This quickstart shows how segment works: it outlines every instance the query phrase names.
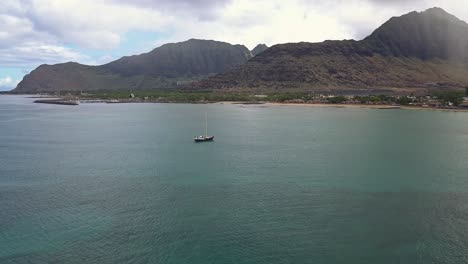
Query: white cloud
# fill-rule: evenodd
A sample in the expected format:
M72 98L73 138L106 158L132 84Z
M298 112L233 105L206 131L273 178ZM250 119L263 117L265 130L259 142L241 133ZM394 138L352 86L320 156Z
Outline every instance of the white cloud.
M3 67L28 68L32 65L39 65L45 63L51 64L69 61L84 61L89 60L89 58L72 49L57 45L48 44L32 42L27 42L20 45L7 48L0 49L0 62Z
M92 60L88 60L86 64L91 65L100 65L108 63L116 59L116 58L110 55L104 55L96 59Z
M7 91L12 89L16 87L16 85L20 82L17 80L15 80L9 76L5 76L7 77L0 78L0 91Z
M463 19L468 19L468 9L462 0L416 0L412 1L396 0L336 0L330 1L308 0L258 0L254 1L244 0L234 0L230 1L221 1L223 4L207 9L216 12L215 19L207 20L201 20L197 14L198 9L192 9L193 13L174 19L163 28L153 28L164 33L167 37L162 40L158 40L157 44L185 40L191 38L199 38L220 40L240 44L245 44L251 48L260 43L266 43L272 45L280 43L305 41L312 42L317 42L329 39L361 39L368 35L392 16L399 16L412 11L421 11L434 6L441 6ZM135 6L140 6L144 3L155 9L164 2L176 2L178 1L148 0L139 0ZM203 6L209 5L210 0L198 0L194 2L203 2ZM173 10L171 14L177 14L181 11ZM108 0L121 2L120 0ZM147 3L152 1L153 5Z
M236 43L247 43L250 47L260 42L273 44L296 41L321 41L327 39L360 38L368 34L391 16L399 15L414 10L422 10L438 4L466 17L468 12L461 0L421 0L409 1L397 0L393 1L381 0L336 0L327 2L315 0L259 0L255 1L239 0L183 0L179 1L167 0L139 0L133 1L111 0L22 0L20 1L7 1L0 10L0 40L10 39L4 44L23 38L47 40L54 43L71 44L87 49L113 49L119 46L123 33L133 30L155 32L159 32L166 36L168 40L185 40L193 37L218 39Z
M280 43L305 41L316 42L328 39L342 39L351 37L344 26L339 24L336 19L324 15L320 12L316 10L303 8L298 1L287 1L277 2L265 0L258 1L253 6L251 1L245 0L238 0L227 6L224 10L222 21L211 21L194 23L183 26L180 21L175 25L177 29L173 35L179 40L185 39L187 35L191 34L198 38L207 38L226 41L232 43L244 44L251 48L260 43L265 43L269 45Z

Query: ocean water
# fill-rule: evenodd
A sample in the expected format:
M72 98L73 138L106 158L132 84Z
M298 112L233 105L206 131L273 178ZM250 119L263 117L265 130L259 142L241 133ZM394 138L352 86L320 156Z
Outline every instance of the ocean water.
M34 104L33 99L16 96L0 96L0 263L250 263L260 264L291 263L468 263L468 113L406 110L383 110L316 107L209 104L205 105L175 104L82 104L78 107ZM213 143L192 143L192 137L204 132L204 112L208 112L209 134L216 136Z

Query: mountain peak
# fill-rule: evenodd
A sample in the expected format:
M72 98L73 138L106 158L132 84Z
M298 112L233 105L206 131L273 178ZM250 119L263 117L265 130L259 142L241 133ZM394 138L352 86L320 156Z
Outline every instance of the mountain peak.
M439 7L433 7L421 12L423 14L437 15L448 16L453 16L447 12L443 9Z
M443 9L439 7L432 7L434 8L430 8L424 11L419 13L420 15L429 17L436 18L444 20L453 22L454 23L458 23L462 24L467 25L466 23L455 16L449 13Z
M388 88L408 88L423 89L431 89L431 83L442 83L454 87L462 87L468 84L468 24L439 8L434 8L421 12L413 12L390 19L362 41L327 41L320 43L297 43L279 44L256 56L245 64L228 72L200 82L198 87L205 89L243 89L247 91L312 91L316 93L327 92L331 90L348 92L354 89L357 93L377 91L381 92Z
M464 22L440 8L435 7L422 12L412 12L399 17L393 17L376 30L368 37L364 41L376 52L384 55L414 57L422 59L428 59L437 58L446 60L459 61L468 63L468 25Z
M266 44L258 44L251 52L253 56L255 56L264 51L269 48L268 47Z

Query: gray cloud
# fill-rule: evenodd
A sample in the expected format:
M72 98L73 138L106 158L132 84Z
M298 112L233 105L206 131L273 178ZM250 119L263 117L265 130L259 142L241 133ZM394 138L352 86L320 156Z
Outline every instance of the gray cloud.
M131 6L136 6L145 8L149 8L174 14L182 14L196 17L201 20L213 20L219 17L219 9L231 3L233 0L136 0L132 1L124 0L107 0L108 2Z
M232 1L230 0L213 1L209 0L182 0L178 1L156 0L137 0L133 1L113 0L104 0L104 2L82 1L58 1L52 0L48 2L41 0L2 0L0 7L0 65L4 67L31 68L43 63L52 63L63 62L71 60L95 64L104 61L108 62L109 58L103 58L91 59L70 48L66 48L69 44L86 49L110 49L119 45L122 35L127 31L132 29L154 31L159 28L170 30L173 23L169 23L173 17L178 20L183 19L191 20L208 21L216 19L218 10Z
M28 9L31 8L31 2L26 0L14 1L5 0L0 8L0 67L7 67L27 69L45 63L56 63L68 60L79 60L86 57L71 49L64 47L56 36L45 29L43 30L36 27L34 22L28 14Z

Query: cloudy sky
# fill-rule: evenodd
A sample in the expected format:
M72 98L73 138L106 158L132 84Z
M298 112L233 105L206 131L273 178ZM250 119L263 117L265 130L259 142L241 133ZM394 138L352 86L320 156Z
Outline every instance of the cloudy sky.
M41 64L46 63L50 64L71 61L94 65L105 63L123 56L146 52L167 42L176 42L194 38L221 40L234 44L244 44L250 49L259 43L274 44L299 41L318 42L329 39L361 39L392 16L398 16L414 10L421 11L434 6L438 6L468 22L468 5L462 0L332 0L326 1L312 0L123 0L1 0L0 9L0 90L13 89L23 76Z

